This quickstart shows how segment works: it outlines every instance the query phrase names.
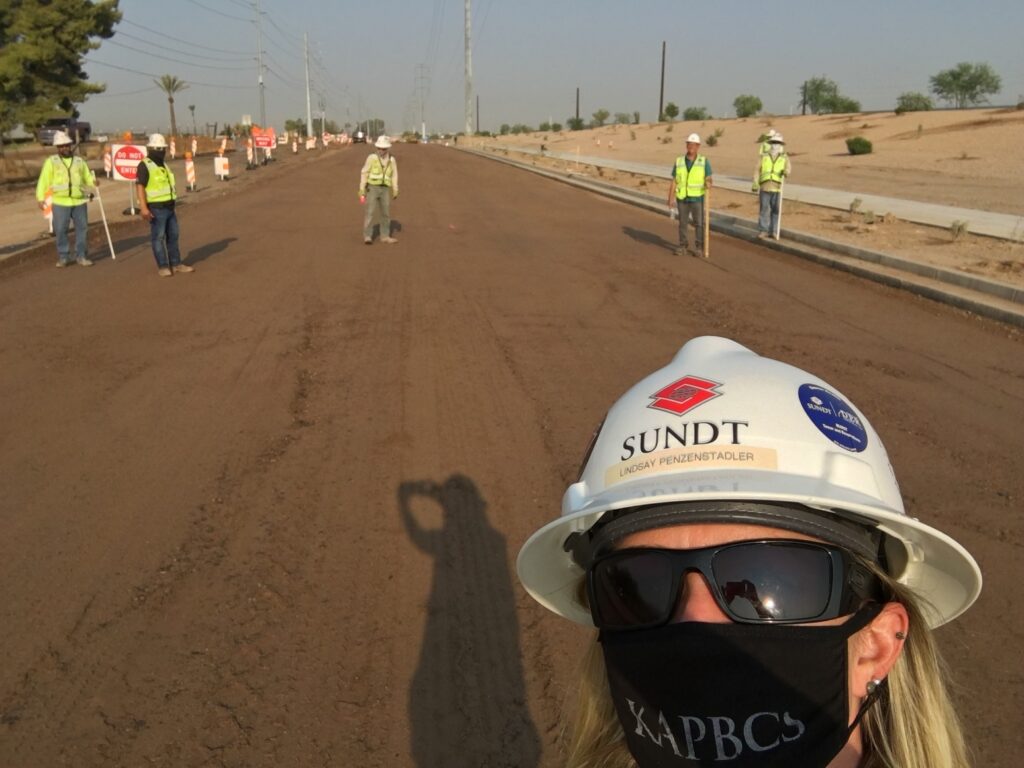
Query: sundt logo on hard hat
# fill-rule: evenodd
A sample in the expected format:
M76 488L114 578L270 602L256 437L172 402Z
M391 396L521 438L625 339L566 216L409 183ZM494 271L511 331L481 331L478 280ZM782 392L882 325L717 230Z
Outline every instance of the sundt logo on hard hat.
M655 401L647 406L678 415L681 415L722 394L715 390L723 384L694 376L688 375L663 388L649 397Z

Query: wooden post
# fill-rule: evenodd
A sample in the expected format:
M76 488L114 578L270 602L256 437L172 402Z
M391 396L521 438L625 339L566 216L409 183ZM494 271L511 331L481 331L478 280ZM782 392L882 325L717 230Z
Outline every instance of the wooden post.
M704 209L703 225L704 231L703 243L704 247L703 252L703 257L708 260L709 256L710 230L710 187L706 187L705 190L703 210Z

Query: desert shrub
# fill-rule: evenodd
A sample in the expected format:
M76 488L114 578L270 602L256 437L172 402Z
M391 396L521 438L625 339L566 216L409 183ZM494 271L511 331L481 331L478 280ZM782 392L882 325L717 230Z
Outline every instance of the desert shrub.
M683 119L687 121L701 121L710 119L710 115L705 107L688 107L683 112Z
M960 239L968 233L969 222L965 220L956 220L952 222L950 229L953 241L955 241Z
M870 154L873 148L872 143L864 137L856 136L846 140L846 144L848 149L849 154L853 155Z
M634 111L633 114L633 123L635 124L639 124L640 122L640 112L638 111Z
M674 125L670 124L666 126L665 133L671 133L673 130L673 126Z
M584 121L582 118L572 117L567 119L567 124L570 130L574 131L578 131L584 129Z
M561 132L563 127L561 123L552 123L551 126L551 131L556 132Z
M865 224L871 225L875 224L876 220L875 214L873 210L866 210L863 215L863 219Z
M900 114L917 111L928 111L933 109L933 103L930 97L924 94L917 92L904 92L898 98L895 113Z
M636 139L636 135L635 131L630 130L630 138L631 140L635 140Z
M626 125L632 122L631 116L627 113L623 112L616 112L614 118L616 124L622 125Z
M717 145L718 141L718 137L713 134L705 137L705 143L709 146L713 147Z
M538 129L539 131L544 132L551 130L551 123L546 121L539 124Z
M861 198L855 198L850 204L849 209L851 214L856 213L859 209L863 202Z

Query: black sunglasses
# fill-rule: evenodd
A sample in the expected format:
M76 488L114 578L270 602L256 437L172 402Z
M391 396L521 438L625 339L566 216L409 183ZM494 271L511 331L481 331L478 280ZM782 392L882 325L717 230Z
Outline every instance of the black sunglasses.
M733 622L751 624L814 623L852 614L866 602L887 599L880 579L844 549L815 542L771 539L731 543L707 548L683 550L648 548L630 548L614 551L597 559L587 572L587 591L594 623L599 629L616 631L652 628L668 623L677 609L685 573L700 572L719 606Z

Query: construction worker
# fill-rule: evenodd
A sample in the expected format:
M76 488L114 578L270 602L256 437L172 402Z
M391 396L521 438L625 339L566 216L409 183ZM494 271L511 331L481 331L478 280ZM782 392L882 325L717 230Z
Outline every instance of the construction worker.
M981 592L982 574L974 558L949 535L907 513L886 450L866 416L828 383L796 367L761 356L729 339L702 336L685 344L668 365L643 379L614 403L590 444L581 472L562 497L561 516L539 528L521 548L516 568L526 591L544 607L587 628L567 665L581 668L576 724L569 742L568 766L743 766L747 768L967 768L970 764L933 630L965 613Z
M763 239L770 236L778 239L781 193L783 181L791 172L790 161L785 151L783 135L777 133L768 140L769 151L761 155L754 176L752 190L759 193L759 205L758 238Z
M54 134L53 144L57 151L44 162L37 184L36 195L40 209L45 210L47 193L52 194L52 217L58 255L56 266L62 268L70 264L70 250L69 233L70 225L74 221L76 262L82 266L90 266L94 264L87 256L88 219L87 202L92 198L94 189L98 184L96 178L82 158L74 154L75 144L66 132L59 131Z
M174 175L165 162L165 155L168 145L164 135L152 133L147 144L147 156L137 167L136 183L140 199L140 209L142 217L150 222L151 236L151 245L158 268L158 274L162 277L169 277L176 273L189 273L195 270L182 262L179 249L179 228L175 210L176 193Z
M693 132L686 138L686 154L677 158L671 172L672 180L669 192L668 207L678 215L679 245L675 254L680 255L688 251L694 256L702 256L704 247L704 206L706 190L712 187L712 167L704 155L698 154L701 144L701 137ZM688 219L693 221L696 231L695 240L696 246L695 250L689 249L687 231Z
M369 246L373 240L373 222L376 214L379 210L379 215L381 242L390 244L398 241L391 236L390 199L397 199L399 193L397 163L390 153L391 141L387 136L381 135L374 144L376 151L368 156L361 170L359 189L359 201L366 206L364 221L364 243Z
M769 129L768 133L764 137L764 139L760 142L759 151L759 155L763 156L769 153L770 149L770 140L779 134L773 129Z

